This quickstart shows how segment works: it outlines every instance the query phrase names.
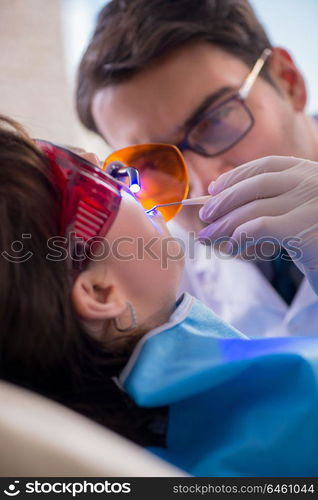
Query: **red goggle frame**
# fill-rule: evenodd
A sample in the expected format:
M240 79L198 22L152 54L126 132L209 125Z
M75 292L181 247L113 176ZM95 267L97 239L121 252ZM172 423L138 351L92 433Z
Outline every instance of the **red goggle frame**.
M126 186L109 175L93 164L69 150L46 141L36 140L37 145L49 160L54 175L56 180L56 184L62 195L62 205L60 225L60 236L67 236L72 232L78 238L82 238L85 242L96 236L105 236L109 230L118 212L121 200L121 189L129 190Z

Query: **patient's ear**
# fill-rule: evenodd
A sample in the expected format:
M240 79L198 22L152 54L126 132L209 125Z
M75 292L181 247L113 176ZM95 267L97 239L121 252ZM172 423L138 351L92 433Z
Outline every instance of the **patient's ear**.
M80 274L75 281L72 291L72 301L75 309L79 316L86 320L105 320L114 318L120 315L126 308L126 300L116 285L103 278L100 273L95 273L91 269Z

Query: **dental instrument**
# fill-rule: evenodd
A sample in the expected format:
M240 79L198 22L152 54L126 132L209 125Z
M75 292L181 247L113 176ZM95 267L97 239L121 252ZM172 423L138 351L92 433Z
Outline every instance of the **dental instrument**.
M186 206L189 205L202 205L211 198L211 195L205 195L205 196L190 198L183 200L175 202L163 204L159 204L146 211L146 213L151 212L156 209L159 208L164 207L181 204Z

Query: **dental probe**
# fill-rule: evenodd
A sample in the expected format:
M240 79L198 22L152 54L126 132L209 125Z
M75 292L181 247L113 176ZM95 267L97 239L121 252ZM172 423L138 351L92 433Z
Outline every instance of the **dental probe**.
M164 207L181 204L184 205L203 205L207 200L211 198L211 195L208 195L204 196L192 198L191 198L175 202L164 204L159 204L146 211L147 213L152 211L158 208Z

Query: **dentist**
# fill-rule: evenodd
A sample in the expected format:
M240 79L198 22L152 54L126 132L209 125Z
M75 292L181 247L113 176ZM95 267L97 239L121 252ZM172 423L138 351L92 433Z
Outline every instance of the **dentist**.
M181 238L189 248L182 288L199 298L225 320L249 336L255 335L255 323L258 336L317 335L318 316L317 251L318 141L318 127L315 119L305 113L307 97L304 79L289 53L284 49L273 46L247 0L177 0L169 3L157 0L112 0L101 11L93 37L82 59L78 74L77 107L80 118L86 127L98 133L115 149L144 142L161 142L176 144L185 155L190 179L189 197L206 195L210 191L214 196L200 211L195 207L184 207L171 229L174 235ZM200 238L214 242L220 237L232 237L237 244L234 252L217 256L212 247L193 242L188 234L196 230ZM256 245L254 255L249 259L251 239L270 238L273 251L268 253L266 245Z

